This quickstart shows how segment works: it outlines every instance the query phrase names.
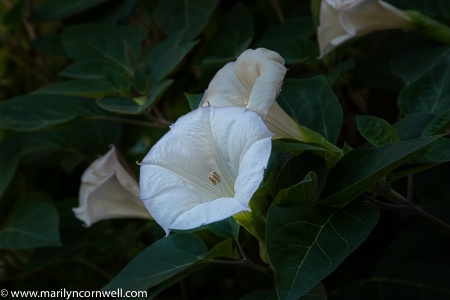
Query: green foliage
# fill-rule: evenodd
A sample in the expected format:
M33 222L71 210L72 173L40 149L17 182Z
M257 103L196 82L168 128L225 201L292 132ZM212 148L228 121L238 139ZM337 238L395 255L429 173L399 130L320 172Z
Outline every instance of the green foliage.
M130 291L146 290L160 283L174 275L184 270L206 255L207 251L206 247L200 238L192 234L180 233L162 239L154 243L143 251L122 270L105 288L107 290L113 290L120 287Z
M37 1L13 0L0 3L0 186L0 285L8 290L101 290L148 291L147 299L299 299L303 300L370 299L446 299L450 297L448 262L450 225L448 179L450 175L450 40L449 0L388 0L400 9L415 10L442 23L438 31L424 37L425 30L389 30L358 36L319 59L318 30L320 1L265 1L159 0ZM179 117L198 107L211 79L224 64L235 60L245 49L263 47L280 53L288 70L276 101L295 122L305 138L272 140L272 154L262 183L250 201L249 210L227 219L185 232L172 233L167 237L155 221L129 218L100 220L86 229L71 209L80 205L82 189L95 189L96 180L115 180L121 170L97 174L88 168L114 145L121 164L138 184L138 163ZM249 93L254 82L246 82Z
M344 209L335 211L324 209L309 203L303 203L290 206L272 206L268 215L268 227L266 240L268 247L269 258L276 274L275 280L279 299L295 299L303 295L328 275L353 251L366 239L377 222L378 216L378 210L371 205L357 204L348 206Z
M0 233L0 249L28 249L52 246L61 246L58 229L59 221L59 217L57 211L51 204L43 202L36 201L24 206L18 211L6 225L1 228Z

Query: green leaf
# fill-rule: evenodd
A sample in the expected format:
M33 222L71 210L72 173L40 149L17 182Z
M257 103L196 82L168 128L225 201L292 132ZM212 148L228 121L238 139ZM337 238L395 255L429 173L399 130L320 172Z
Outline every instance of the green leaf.
M154 105L167 89L173 82L173 80L166 80L155 85L150 91L149 95L145 99L144 103L139 103L132 99L120 97L105 97L97 100L96 102L99 106L108 111L126 114L138 114Z
M299 63L308 59L318 56L317 45L309 40L310 36L316 31L310 18L293 18L277 24L271 27L265 32L260 40L256 43L255 48L263 47L278 52L285 60L285 64L292 64Z
M450 161L450 151L447 150L450 149L450 139L442 137L425 147L414 155L401 166L392 172L388 177L389 181L393 181L406 176L416 173L421 172L427 169L433 168L436 166Z
M406 162L409 164L425 164L423 163L432 164L437 164L444 163L450 161L450 151L448 151L450 148L450 139L448 138L442 137L437 140L418 152L418 153L414 155L411 159Z
M208 229L216 235L221 237L228 238L233 238L236 240L238 239L239 231L240 228L238 223L231 217L230 217L226 219L225 220L213 223L208 225Z
M421 112L425 112L439 114L444 111L450 109L450 61L440 64L403 90L399 95L398 104L400 108L404 113L408 114Z
M279 104L284 110L301 124L321 134L330 142L334 144L337 140L341 129L343 114L342 109L336 97L324 78L320 75L306 80L285 80L281 93L278 99Z
M199 107L200 103L203 98L204 94L203 93L199 94L192 94L184 93L185 96L188 101L190 109L193 110L197 109Z
M352 284L350 288L345 289L337 294L337 299L341 300L356 300L365 299L369 300L388 299L448 299L450 296L450 289L448 282L450 275L450 264L448 258L448 254L450 250L446 238L439 237L427 231L420 231L416 232L404 233L383 253L377 268L372 276L358 282Z
M431 135L440 134L444 134L449 126L450 126L450 109L447 109L439 114L427 125L423 131L422 135L424 136Z
M48 21L53 20L66 18L67 17L87 10L102 3L110 1L111 0L74 0L66 2L62 6L61 1L55 0L44 0L31 15L31 20L38 22Z
M73 63L60 72L59 75L70 78L81 79L107 79L111 76L122 76L125 80L127 75L121 67L114 63L108 60L104 59L93 59L91 60L85 60L78 62Z
M405 116L398 121L397 123L393 124L393 126L401 140L409 140L418 138L423 136L424 128L426 128L431 121L436 118L435 114L429 113L414 113Z
M450 2L443 0L430 0L426 1L418 0L389 0L388 2L392 3L392 4L401 9L417 10L427 15L436 17L439 16L444 17L450 20Z
M236 255L234 252L233 242L231 238L229 238L215 245L208 253L205 257L205 259L209 259L219 257L236 257Z
M27 249L52 246L62 246L59 237L59 217L57 211L51 204L44 202L33 202L23 207L14 215L11 221L6 224L7 225L0 230L0 249Z
M320 203L330 206L337 207L342 207L349 203L392 171L410 158L419 151L438 139L439 135L432 137L424 137L413 140L389 144L375 149L356 149L349 152L342 158L328 176L327 183L322 196L324 199Z
M399 138L394 128L386 121L382 119L376 117L370 116L365 116L357 115L356 120L358 129L361 134L367 141L376 146L382 146L391 143L399 141Z
M116 91L115 87L108 82L100 79L93 79L87 80L82 79L78 80L73 80L62 82L52 84L44 87L34 92L36 94L52 94L57 95L76 96L93 98L97 98L104 95L112 94Z
M313 204L299 204L288 206L273 206L269 209L267 234L266 239L269 258L275 272L275 280L279 299L297 299L307 292L338 267L342 261L356 249L368 236L378 220L378 209L371 205L358 203L350 205L340 210L325 209Z
M1 146L0 148L0 175L1 173L0 182L0 197L1 199L2 195L8 186L15 174L18 162L18 159L17 154L8 154L7 152L3 152Z
M129 27L106 24L83 24L65 28L62 36L64 47L71 58L78 62L84 61L101 60L106 60L117 65L129 75L133 75L132 66L129 57L129 51L136 57L140 55L142 42L145 36L144 30L140 27Z
M281 195L293 195L290 191L291 187L295 191L302 186L300 180L305 180L305 188L308 187L307 190L311 191L312 186L316 187L315 193L319 196L326 181L327 175L327 163L321 158L306 152L301 155L290 160L283 166L276 180L274 192L279 193L285 190L286 194ZM309 180L307 176L311 177L312 182L308 184ZM308 204L312 201L308 200Z
M156 83L161 80L165 78L169 73L173 71L176 67L184 58L190 51L199 41L188 41L186 42L182 41L182 34L178 34L169 37L154 48L147 59L149 65L151 69L151 73L150 78L152 83Z
M295 185L289 187L280 191L274 200L272 204L296 204L300 203L305 204L311 204L315 202L318 196L317 185L317 175L313 172L309 172L302 181Z
M38 36L32 41L30 43L32 47L46 54L63 57L67 57L67 53L63 46L61 38L61 37L62 36L50 33L48 34Z
M279 300L276 289L269 289L267 290L260 290L252 292L239 299L240 300ZM327 296L323 284L319 283L304 295L297 299L301 300L327 300Z
M91 117L104 115L104 111L96 105L95 101L86 98L67 96L37 94L33 94L14 98L0 102L0 127L4 128L20 130L33 130L40 129L67 122L79 117Z
M171 1L162 1L160 5L154 10L154 17L159 27L168 35L181 34L183 41L188 41L193 39L204 30L212 13L219 2L218 0L173 0Z
M393 55L391 63L392 71L403 79L408 85L415 81L428 72L445 59L449 58L450 52L450 47L441 45L434 43L427 43L421 42L420 44L408 45L398 51Z
M211 42L212 47L210 55L204 59L203 63L207 64L212 63L219 63L223 64L229 61L235 60L241 53L249 47L253 37L253 23L251 14L247 8L241 3L237 3L227 14L224 20L219 23L220 27Z
M188 268L203 258L209 252L201 239L194 234L188 233L177 233L161 239L157 241L148 247L137 256L103 289L108 290L113 290L120 288L130 291L146 290L170 278L180 272Z

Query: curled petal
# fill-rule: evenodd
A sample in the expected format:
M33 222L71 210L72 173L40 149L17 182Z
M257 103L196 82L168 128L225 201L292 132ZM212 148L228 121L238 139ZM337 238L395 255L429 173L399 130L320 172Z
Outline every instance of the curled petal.
M250 49L243 52L235 62L228 63L218 72L210 83L200 106L205 106L209 105L221 107L232 106L247 108L256 112L263 118L264 118L273 104L280 91L286 71L284 65L284 60L278 53L262 48L254 50Z
M137 218L152 219L139 198L139 187L137 182L125 169L119 161L115 148L113 146L106 154L93 162L84 172L81 179L81 184L79 192L79 207L73 209L76 216L79 219L88 227L101 220L117 218Z
M182 117L172 126L170 131L154 145L142 162L140 178L141 197L145 205L154 218L168 235L170 229L191 229L206 224L222 220L236 213L247 210L250 199L262 180L264 172L271 150L271 133L257 114L251 111L235 107L219 107L207 106L193 111Z

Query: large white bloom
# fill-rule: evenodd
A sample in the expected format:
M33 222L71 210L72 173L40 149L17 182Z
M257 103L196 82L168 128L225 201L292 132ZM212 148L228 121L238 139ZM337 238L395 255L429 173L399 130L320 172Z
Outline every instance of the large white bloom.
M172 229L190 229L225 219L239 212L249 210L248 204L252 196L261 183L271 150L271 138L273 134L269 131L260 117L252 111L234 107L219 108L208 106L193 111L180 118L171 127L170 131L155 144L142 162L140 178L141 198L149 211L167 234Z
M117 218L137 218L152 219L139 197L139 187L136 179L131 176L120 163L114 146L106 154L93 162L84 172L81 179L81 184L79 192L79 207L73 209L77 218L84 222L86 226L90 226L94 223L101 220Z
M389 29L407 29L412 26L410 18L403 12L390 4L380 0L322 0L320 10L320 24L318 28L318 39L320 50L320 57L322 57L343 43L355 37L360 36L375 31Z

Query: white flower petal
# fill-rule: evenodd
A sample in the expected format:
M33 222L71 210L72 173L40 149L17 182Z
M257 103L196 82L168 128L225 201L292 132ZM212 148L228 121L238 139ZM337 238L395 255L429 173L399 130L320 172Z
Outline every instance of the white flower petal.
M124 168L120 163L114 147L106 154L92 163L85 171L82 176L79 194L79 207L73 209L77 218L84 222L86 226L90 226L94 223L101 220L117 218L137 218L152 219L139 198L139 187L137 182Z
M317 34L321 58L343 43L357 36L363 35L375 31L389 29L407 29L411 24L411 20L404 12L385 2L380 0L322 0L320 10L320 23Z
M220 108L209 106L195 110L182 117L172 126L170 131L154 145L142 162L140 179L141 197L145 205L155 219L168 234L171 228L182 229L189 229L224 219L240 211L247 209L252 194L259 186L270 154L272 134L258 115L251 111L234 107ZM260 156L253 166L249 167L247 162L254 153Z
M234 106L245 108L255 111L264 118L273 104L280 91L286 71L284 65L284 60L278 53L262 48L254 50L250 49L243 52L234 63L229 63L220 70L218 72L210 83L199 107L209 105L221 107Z

